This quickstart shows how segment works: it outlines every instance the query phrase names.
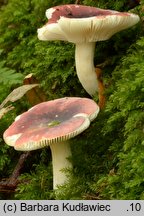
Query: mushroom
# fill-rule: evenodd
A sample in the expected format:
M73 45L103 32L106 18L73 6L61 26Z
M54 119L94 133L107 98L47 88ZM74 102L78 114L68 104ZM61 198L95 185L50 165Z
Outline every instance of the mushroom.
M38 149L42 148L46 146L50 146L51 151L52 155L53 169L53 188L56 189L58 185L63 184L67 179L67 177L63 171L63 169L72 167L72 165L67 158L71 156L71 151L69 142L66 141L73 137L74 137L81 133L89 127L91 121L95 119L99 111L99 107L97 105L93 100L85 98L71 97L67 97L45 102L43 102L33 107L26 112L17 117L10 127L5 131L3 137L5 141L8 145L13 146L15 150L22 151L29 151Z
M88 6L85 6L73 4L71 5L66 5L58 6L51 8L46 11L46 16L48 19L48 23L41 28L38 29L38 38L41 40L59 40L68 41L76 44L75 56L76 68L77 73L79 80L86 91L93 97L98 90L98 82L97 77L95 71L94 61L94 57L95 45L96 41L103 41L109 39L113 35L118 32L134 25L140 20L139 16L132 13L114 11L112 10L106 10Z

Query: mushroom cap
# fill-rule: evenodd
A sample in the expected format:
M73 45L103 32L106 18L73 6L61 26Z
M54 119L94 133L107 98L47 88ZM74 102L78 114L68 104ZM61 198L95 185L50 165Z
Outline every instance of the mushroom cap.
M48 19L48 23L41 28L38 29L38 38L41 40L62 40L71 42L75 43L90 42L101 41L109 39L111 36L120 31L130 27L136 24L140 19L138 15L132 13L113 11L115 10L106 10L88 6L78 5L62 5L51 8L46 11L46 15Z
M93 100L85 98L71 97L67 97L65 98L57 99L50 101L41 103L33 107L26 112L17 117L10 127L5 131L3 137L5 141L8 145L13 146L17 150L25 151L29 151L41 148L49 145L53 143L60 142L67 140L79 134L89 127L91 121L95 119L99 111L99 107Z

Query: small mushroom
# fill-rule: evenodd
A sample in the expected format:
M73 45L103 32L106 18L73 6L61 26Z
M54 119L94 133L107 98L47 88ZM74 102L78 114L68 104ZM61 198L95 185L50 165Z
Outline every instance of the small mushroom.
M105 10L93 7L87 6L78 5L74 4L75 5L66 5L58 6L51 8L46 11L46 15L48 19L48 23L41 28L38 29L38 38L41 40L59 40L68 41L76 44L75 58L77 74L80 81L85 90L92 96L98 91L98 82L97 77L95 72L94 59L94 55L95 45L96 41L103 41L109 39L113 35L118 32L134 25L140 20L139 16L131 13L123 12L119 12L111 10Z
M64 172L62 172L63 169L72 167L72 165L67 158L71 156L71 152L70 145L67 141L71 138L76 136L82 132L89 127L91 121L95 119L99 111L99 107L97 105L93 100L85 98L71 97L57 99L50 101L41 103L33 107L26 112L22 114L16 118L14 123L5 131L3 136L5 141L8 145L13 146L15 150L24 151L29 151L39 149L49 145L52 153L53 171L53 188L56 189L58 184L59 185L63 184L67 179L67 178Z

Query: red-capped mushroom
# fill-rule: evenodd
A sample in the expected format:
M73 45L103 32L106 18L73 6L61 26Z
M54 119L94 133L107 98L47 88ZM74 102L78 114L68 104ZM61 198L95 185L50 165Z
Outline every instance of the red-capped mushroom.
M80 81L85 90L92 96L98 91L98 82L97 77L95 72L95 68L93 60L94 59L95 41L103 41L109 39L111 36L120 31L128 28L136 24L140 20L139 16L131 13L123 12L119 12L111 10L105 10L93 7L88 6L76 5L62 5L51 8L46 11L46 15L48 19L48 23L41 28L38 29L38 38L41 40L59 40L68 41L76 44L75 58L77 74Z
M55 190L58 184L59 185L63 184L67 179L66 174L61 171L65 168L73 167L67 158L71 155L71 151L69 143L66 140L76 136L82 132L89 127L91 121L95 119L99 111L99 107L97 105L93 100L85 98L71 97L63 98L41 103L31 108L31 109L17 117L14 123L5 131L3 136L6 143L9 145L14 147L14 149L22 151L29 151L38 149L49 145L52 153L53 169L53 186Z

